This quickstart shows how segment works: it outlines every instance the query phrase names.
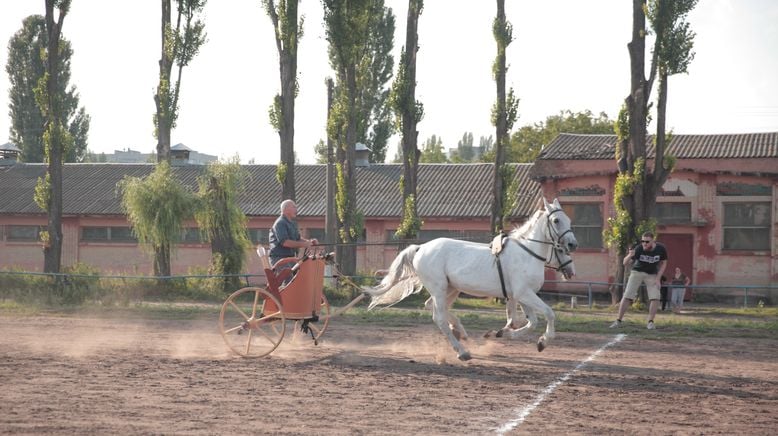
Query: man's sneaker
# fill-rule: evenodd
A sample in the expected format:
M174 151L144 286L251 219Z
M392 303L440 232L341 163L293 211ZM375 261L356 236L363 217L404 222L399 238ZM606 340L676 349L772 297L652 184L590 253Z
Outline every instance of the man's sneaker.
M656 327L655 326L654 321L648 321L647 325L647 329L650 330L655 330Z
M615 328L621 328L623 324L621 320L616 320L608 327L612 329Z

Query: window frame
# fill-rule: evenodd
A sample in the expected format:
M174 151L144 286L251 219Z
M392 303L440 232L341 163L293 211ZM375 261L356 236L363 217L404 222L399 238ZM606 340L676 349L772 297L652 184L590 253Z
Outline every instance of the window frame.
M594 250L599 251L605 248L603 237L604 223L604 201L596 200L598 201L567 201L561 204L562 208L571 220L571 228L578 242L578 249L587 250ZM599 221L597 224L591 223L582 224L576 223L575 207L580 206L597 207L599 214ZM589 240L588 236L581 235L590 235L588 230L585 234L577 229L594 229L594 232L597 236L594 244L588 244Z
M758 198L740 199L733 201L732 197L728 197L726 201L721 201L721 251L729 253L736 252L768 252L771 250L772 238L772 221L773 205L769 198ZM727 224L727 206L748 205L752 207L758 205L764 205L767 211L766 225L757 225ZM728 242L733 240L726 235L728 230L758 230L766 231L766 236L755 235L750 239L753 241L764 241L766 246L758 247L728 246Z

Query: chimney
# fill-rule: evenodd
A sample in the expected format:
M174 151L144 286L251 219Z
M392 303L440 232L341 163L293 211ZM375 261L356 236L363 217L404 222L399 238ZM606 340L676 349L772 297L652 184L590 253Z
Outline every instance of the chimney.
M359 142L355 144L355 167L366 167L370 166L369 159L369 155L371 150L364 144Z

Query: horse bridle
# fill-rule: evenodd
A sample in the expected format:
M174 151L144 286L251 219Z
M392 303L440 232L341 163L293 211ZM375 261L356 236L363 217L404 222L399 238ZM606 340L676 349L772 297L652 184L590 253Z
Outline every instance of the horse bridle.
M559 253L565 249L562 243L562 239L568 232L572 233L572 229L568 229L560 234L559 235L551 224L552 215L563 210L561 209L556 209L556 210L549 212L546 218L546 225L550 241L545 241L529 238L522 236L522 239L543 244L552 246L552 252L548 259L539 255L526 246L519 241L517 241L521 248L525 250L534 257L545 262L545 267L558 271L562 271L563 268L573 262L572 257L567 261L563 263ZM556 258L558 265L560 266L556 267L550 265L553 258ZM557 239L553 239L555 235Z

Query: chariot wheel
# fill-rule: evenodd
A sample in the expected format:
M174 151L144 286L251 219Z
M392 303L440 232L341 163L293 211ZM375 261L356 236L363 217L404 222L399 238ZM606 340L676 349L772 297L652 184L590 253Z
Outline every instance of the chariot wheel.
M226 299L221 310L219 320L219 330L226 344L232 351L241 356L254 358L266 356L276 349L281 342L286 330L286 319L280 301L264 288L246 287L235 292Z

